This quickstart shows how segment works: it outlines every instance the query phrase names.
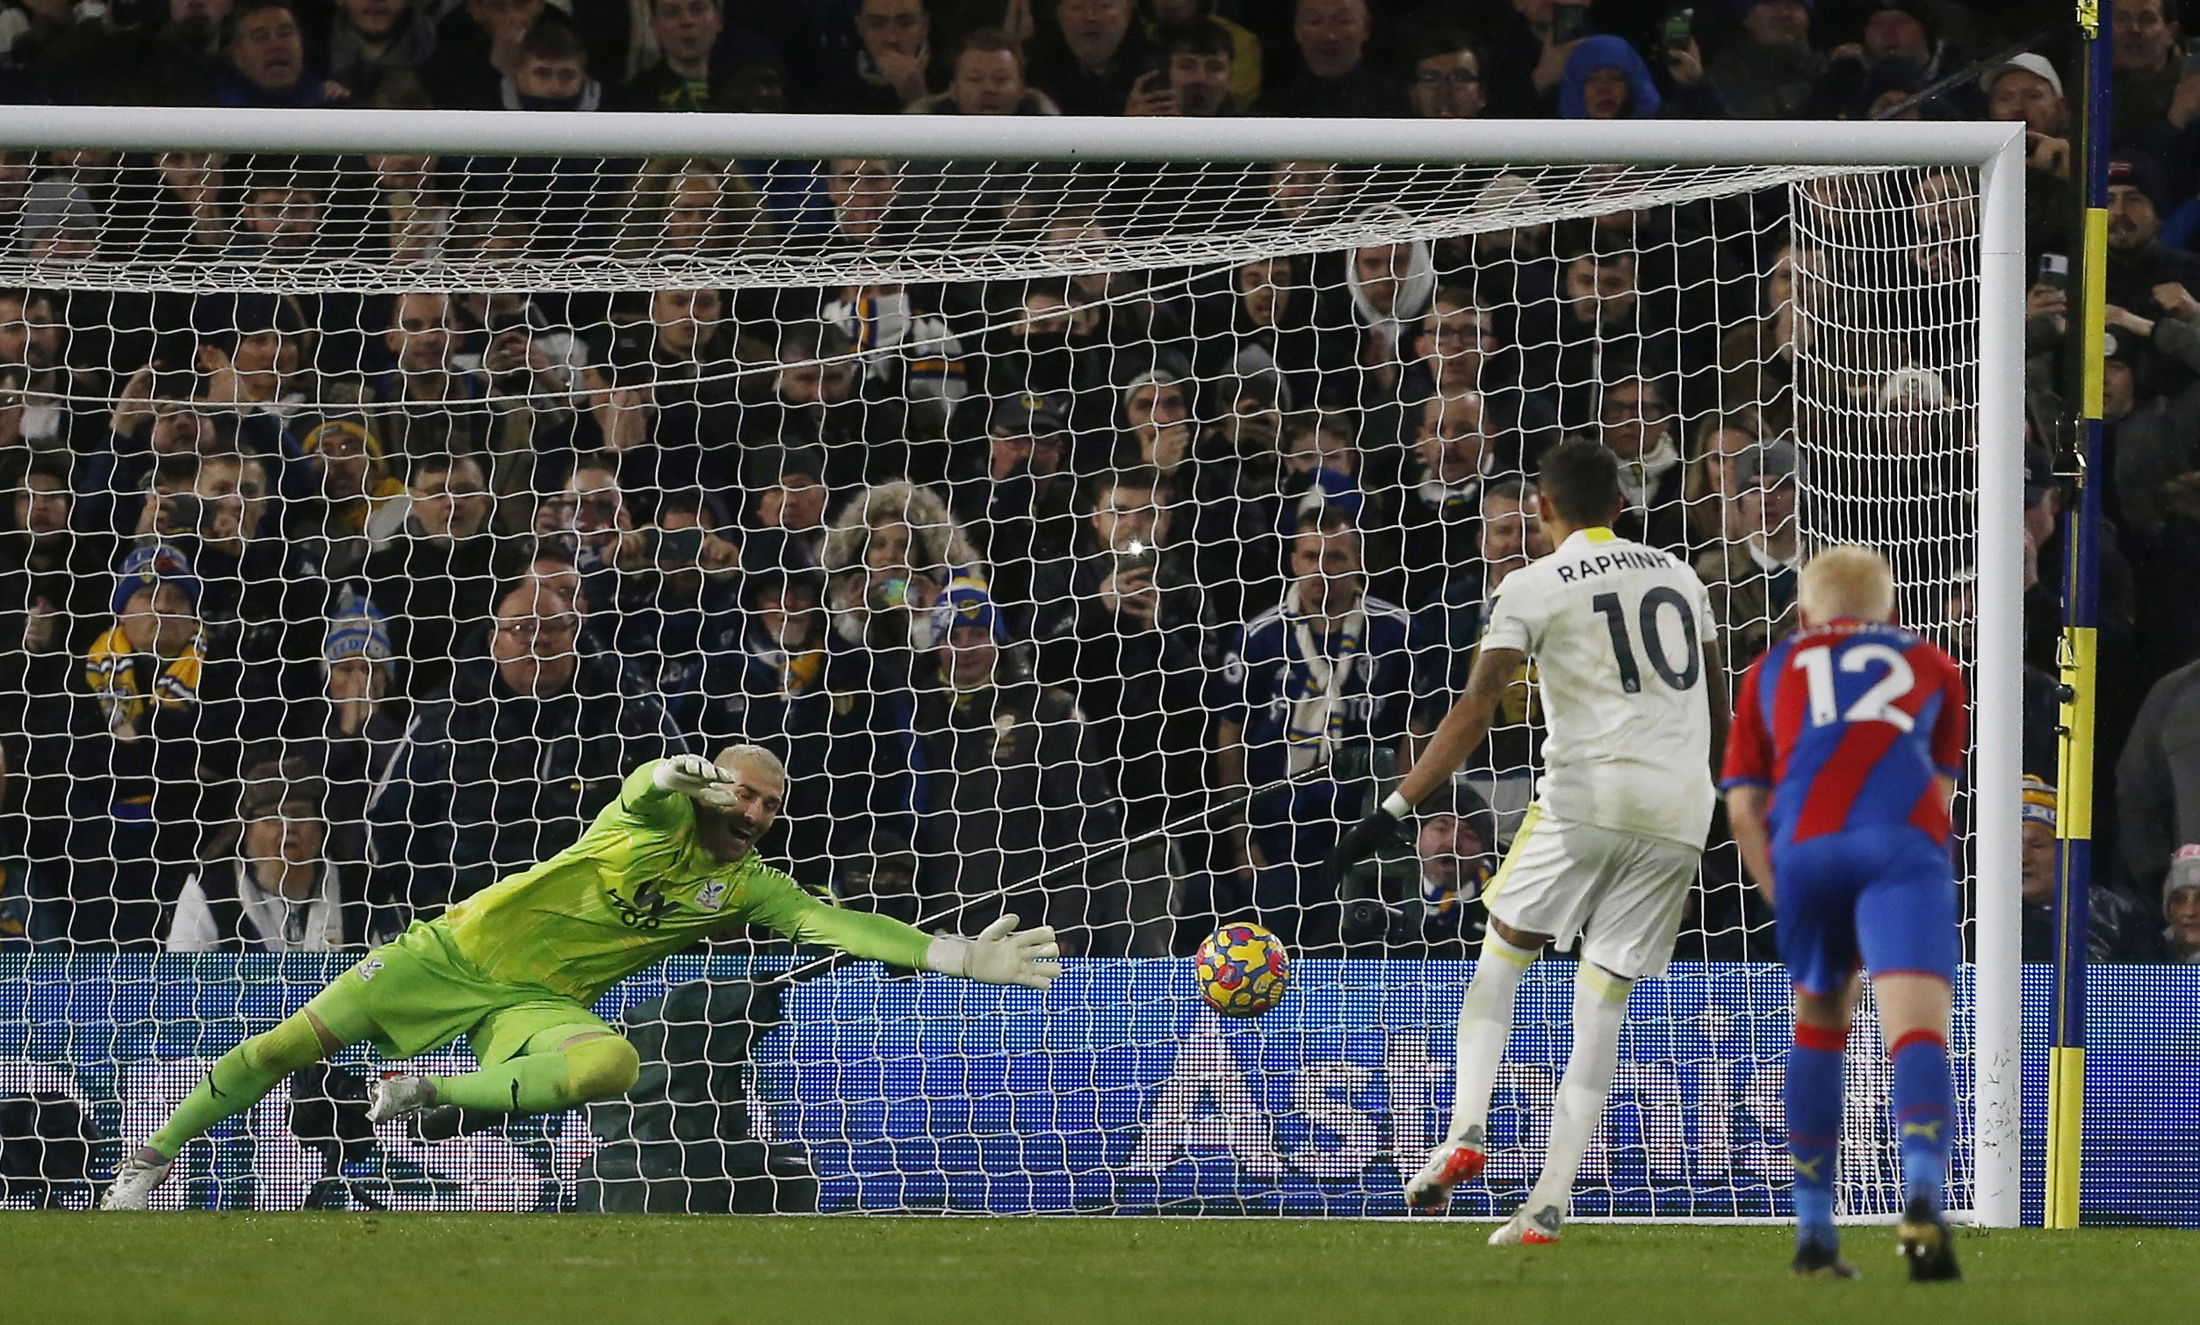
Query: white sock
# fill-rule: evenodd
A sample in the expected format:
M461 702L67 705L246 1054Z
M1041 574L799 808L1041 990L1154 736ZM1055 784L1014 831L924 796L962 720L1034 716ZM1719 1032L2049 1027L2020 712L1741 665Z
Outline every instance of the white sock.
M1461 1141L1473 1135L1478 1142L1484 1133L1496 1072L1510 1038L1517 986L1540 950L1515 946L1493 930L1486 934L1473 977L1463 997L1457 1030L1454 1107L1446 1141Z
M1532 1211L1553 1205L1566 1212L1584 1151L1603 1116L1618 1057L1618 1041L1632 980L1620 978L1584 961L1577 971L1573 1013L1573 1045L1556 1099L1547 1158L1524 1208Z

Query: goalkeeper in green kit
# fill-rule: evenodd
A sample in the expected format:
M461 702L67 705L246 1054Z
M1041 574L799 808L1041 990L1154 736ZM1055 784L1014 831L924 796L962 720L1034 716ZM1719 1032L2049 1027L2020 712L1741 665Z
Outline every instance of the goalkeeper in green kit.
M820 900L764 862L754 846L780 814L786 776L777 758L759 746L735 746L711 760L689 754L642 765L573 846L478 893L373 951L288 1018L220 1058L165 1123L122 1161L102 1208L142 1209L186 1142L250 1107L292 1072L354 1043L371 1040L388 1059L407 1059L466 1036L481 1068L455 1077L395 1075L370 1084L368 1118L377 1124L439 1105L512 1113L556 1111L623 1095L638 1078L639 1056L590 1006L614 983L722 928L750 923L855 955L987 982L1043 989L1061 972L1052 929L1016 930L1017 917L1004 915L973 939L933 937L887 916L843 910Z

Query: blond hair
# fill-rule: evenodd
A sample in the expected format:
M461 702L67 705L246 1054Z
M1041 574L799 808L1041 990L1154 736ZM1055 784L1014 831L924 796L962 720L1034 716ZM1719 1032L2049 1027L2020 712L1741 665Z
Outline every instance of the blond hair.
M1871 548L1855 545L1836 545L1819 552L1804 565L1798 578L1798 608L1806 623L1817 624L1844 617L1882 623L1893 618L1895 593L1891 569L1882 555Z
M713 760L721 769L731 770L744 763L770 774L783 784L788 780L783 761L768 748L754 744L737 744L719 751Z

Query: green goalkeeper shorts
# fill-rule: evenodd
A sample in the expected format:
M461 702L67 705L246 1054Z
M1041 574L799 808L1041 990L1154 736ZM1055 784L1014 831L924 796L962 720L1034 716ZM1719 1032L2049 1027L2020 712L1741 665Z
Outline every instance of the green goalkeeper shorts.
M576 1035L616 1032L578 1001L538 988L509 985L490 979L463 957L440 924L416 921L398 938L371 951L306 1005L327 1027L346 1043L369 1038L386 1059L406 1060L466 1036L478 1062L490 1067L529 1052L546 1052Z

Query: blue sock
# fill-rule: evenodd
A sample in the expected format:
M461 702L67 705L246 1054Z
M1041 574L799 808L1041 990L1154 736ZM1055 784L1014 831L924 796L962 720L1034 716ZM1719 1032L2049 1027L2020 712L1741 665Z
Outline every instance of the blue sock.
M1924 1198L1936 1212L1941 1209L1953 1118L1953 1085L1945 1039L1936 1033L1920 1031L1903 1035L1889 1050L1893 1066L1893 1105L1903 1167L1906 1202Z
M1784 1090L1791 1156L1795 1164L1794 1192L1799 1244L1836 1245L1833 1220L1838 1141L1843 1104L1843 1060L1847 1032L1798 1025L1789 1055Z

